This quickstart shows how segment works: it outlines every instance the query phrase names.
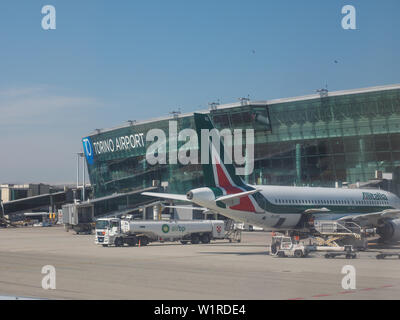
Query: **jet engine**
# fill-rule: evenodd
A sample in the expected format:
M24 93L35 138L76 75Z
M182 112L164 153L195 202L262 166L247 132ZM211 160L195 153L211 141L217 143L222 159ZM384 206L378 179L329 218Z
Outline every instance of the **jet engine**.
M190 200L196 203L203 205L207 203L212 202L215 200L215 195L213 191L209 188L197 188L199 189L194 189L188 192L186 196L188 200Z
M383 226L377 228L377 233L381 238L384 242L393 242L400 241L400 219L396 219L394 220L386 221Z

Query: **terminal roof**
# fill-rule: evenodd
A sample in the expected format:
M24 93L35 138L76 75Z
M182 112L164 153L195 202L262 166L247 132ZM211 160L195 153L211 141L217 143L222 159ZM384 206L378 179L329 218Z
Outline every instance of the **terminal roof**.
M260 101L251 101L237 102L228 104L218 105L217 110L229 109L234 108L238 108L246 106L263 106L301 101L319 99L321 98L321 94L318 93L314 94L295 97ZM147 120L138 121L134 123L128 123L115 127L107 129L103 129L92 132L89 136L94 136L100 133L103 133L123 128L150 123L167 120L173 120L179 118L184 118L188 117L193 116L194 113L209 113L211 110L201 110L193 112L187 113L160 117ZM400 84L393 84L389 85L370 87L366 88L345 90L328 92L328 97L342 96L347 95L367 93L374 92L391 90L400 89Z

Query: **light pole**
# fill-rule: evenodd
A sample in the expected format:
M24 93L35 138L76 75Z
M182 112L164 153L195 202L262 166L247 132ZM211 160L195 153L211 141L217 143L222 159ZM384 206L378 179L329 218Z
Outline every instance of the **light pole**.
M83 152L79 152L78 154L77 152L77 192L79 188L79 170L80 162L79 164L80 158L84 158L84 154ZM85 166L84 168L85 163L83 159L82 162L82 166L83 178L82 195L82 201L84 201L85 197Z
M81 153L82 161L82 167L83 177L83 181L82 198L83 203L85 200L85 174L86 176L85 171L86 171L85 168L85 160L84 155L85 154Z
M4 200L0 199L0 203L2 210L2 218L5 218L5 214L4 209L3 201Z
M78 190L79 186L79 165L80 153L77 153L77 174L76 187Z

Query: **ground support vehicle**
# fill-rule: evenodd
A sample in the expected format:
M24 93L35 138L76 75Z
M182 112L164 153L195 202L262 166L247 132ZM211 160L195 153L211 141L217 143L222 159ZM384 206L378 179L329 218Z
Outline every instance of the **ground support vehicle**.
M281 235L277 235L272 237L272 241L270 250L270 254L279 257L298 257L296 258L306 257L310 251L307 245L306 247L304 244L297 241L293 241L293 238L291 237Z
M183 244L187 244L210 243L211 240L222 239L227 239L227 233L225 232L224 221L220 220L198 220L184 221L174 220L170 221L136 220L122 220L118 218L103 218L97 220L96 224L95 243L99 245L108 246L112 245L117 246L122 246L126 245L131 246L145 246L151 242L179 241Z
M397 256L400 260L400 253L393 253L395 252L390 253L386 253L380 252L376 257L376 259L385 259L387 257L395 257Z

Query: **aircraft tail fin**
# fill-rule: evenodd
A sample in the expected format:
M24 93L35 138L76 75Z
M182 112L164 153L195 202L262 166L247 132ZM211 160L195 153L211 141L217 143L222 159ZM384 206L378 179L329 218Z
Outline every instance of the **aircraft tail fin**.
M194 115L195 125L197 133L199 145L199 152L201 155L201 160L204 178L204 182L207 187L220 187L225 188L236 187L248 189L248 187L239 175L236 174L236 169L232 162L231 156L232 152L226 152L224 139L221 139L219 132L215 128L208 114L195 113Z

